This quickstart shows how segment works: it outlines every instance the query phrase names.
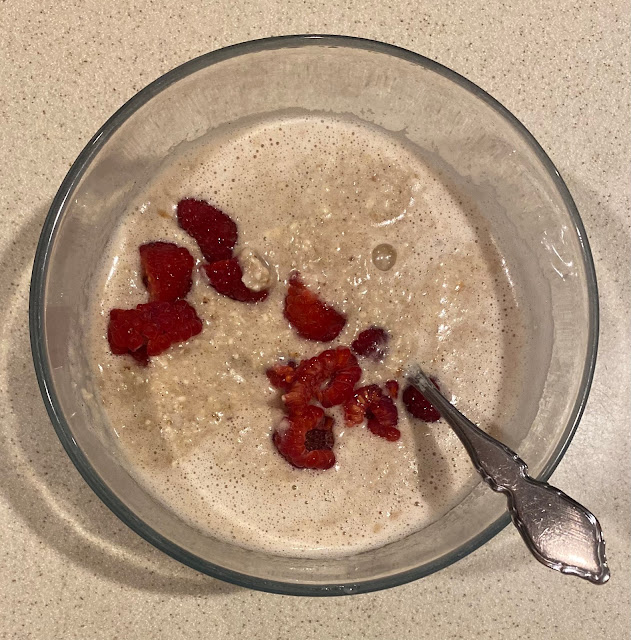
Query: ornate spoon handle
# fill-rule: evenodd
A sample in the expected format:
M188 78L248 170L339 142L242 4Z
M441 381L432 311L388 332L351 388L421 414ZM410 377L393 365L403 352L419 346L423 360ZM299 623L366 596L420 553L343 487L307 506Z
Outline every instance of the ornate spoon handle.
M407 377L409 382L418 389L452 427L466 448L477 470L493 490L506 494L512 520L533 555L546 566L564 573L578 576L596 584L604 584L610 577L605 555L605 544L599 522L591 512L558 489L546 483L535 480L528 475L527 466L516 453L481 430L456 409L435 387L419 368L415 368Z

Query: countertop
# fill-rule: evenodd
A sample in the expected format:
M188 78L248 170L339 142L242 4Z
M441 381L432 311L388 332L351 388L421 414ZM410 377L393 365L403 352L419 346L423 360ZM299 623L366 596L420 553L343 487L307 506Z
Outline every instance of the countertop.
M630 252L629 165L630 33L627 1L577 2L570 0L501 3L493 0L426 2L355 0L314 3L295 0L188 2L140 0L129 2L2 0L0 7L0 386L0 638L267 638L271 639L334 638L521 638L629 638L630 592L630 332L629 259ZM63 451L48 420L37 387L28 343L27 298L32 262L39 231L54 194L78 152L110 114L147 83L193 56L239 41L275 35L306 32L356 35L398 44L436 60L470 78L502 102L532 131L564 176L585 222L595 259L601 298L601 342L592 392L575 439L552 479L555 484L595 511L604 527L612 580L602 588L546 570L529 556L516 531L510 526L481 549L439 573L407 585L373 594L330 599L293 598L249 591L198 574L157 551L117 520L87 487Z

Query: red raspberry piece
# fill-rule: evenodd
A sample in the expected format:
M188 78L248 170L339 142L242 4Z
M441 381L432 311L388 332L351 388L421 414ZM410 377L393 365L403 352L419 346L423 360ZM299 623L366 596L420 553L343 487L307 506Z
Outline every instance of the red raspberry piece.
M332 467L335 463L335 456L332 450L334 443L334 436L332 431L333 419L324 415L324 411L320 408L309 404L297 412L293 412L283 420L273 435L273 442L280 454L294 467L324 470Z
M323 388L316 389L316 395L322 406L326 408L341 405L352 396L355 385L361 377L362 373L355 356L345 347L340 347L336 349L323 351L318 357L322 364L325 378L323 382L329 380L328 384Z
M289 391L294 381L297 364L293 361L288 361L287 364L283 364L279 363L266 370L266 374L272 386L277 389L285 391Z
M295 467L325 469L330 468L335 462L335 457L331 450L334 444L333 419L325 415L323 409L309 403L316 398L325 408L343 403L352 397L355 385L362 375L356 358L346 346L324 351L317 356L303 360L298 366L293 362L276 364L265 372L273 386L286 391L282 398L289 413L273 436L273 441L279 452Z
M403 392L402 398L408 412L413 416L425 422L431 423L440 420L441 416L437 409L414 387L410 385ZM440 390L438 383L434 378L430 378L435 387Z
M283 401L289 412L298 411L310 403L316 394L316 390L322 383L325 377L323 364L320 360L318 355L315 357L301 361L297 368L293 377L292 383L287 393L283 395Z
M391 413L390 411L386 411L386 407L379 407L383 414L381 417L377 417L377 414L371 415L367 411L367 427L372 433L389 441L393 442L399 440L401 434L398 428L387 423L386 420L392 420ZM398 416L396 413L396 407L394 407L395 417L396 415L395 424L398 422Z
M217 261L204 267L210 283L217 292L234 300L247 303L256 303L261 302L267 298L269 290L265 289L257 292L248 288L242 281L243 273L240 265L238 259L234 258L227 260Z
M349 427L355 426L367 418L367 428L374 434L391 441L397 441L400 437L400 432L396 427L398 420L397 408L392 399L384 394L378 385L374 384L359 388L353 397L344 404L345 423Z
M283 400L289 411L297 410L306 405L315 397L326 408L342 404L352 396L355 385L361 377L361 370L355 357L347 347L339 347L335 349L327 350L312 358L302 361L294 373L289 391L283 396Z
M151 302L139 305L134 309L111 309L108 330L108 339L112 353L116 355L130 354L141 363L148 364L149 357L162 353L175 343L184 342L201 332L202 324L193 307L183 299L172 302Z
M363 422L366 416L366 400L358 393L343 405L345 425L349 427L357 426Z
M166 242L153 242L139 246L143 282L149 291L150 301L159 301L172 302L180 298L185 298L192 286L192 271L194 264L194 260L188 250L175 244Z
M388 380L385 384L386 392L393 400L397 399L399 391L399 383L395 380Z
M232 251L237 242L238 236L237 226L231 218L205 201L193 199L184 199L177 204L177 215L179 226L196 240L205 259L211 263L222 260L229 260L232 256Z
M308 289L303 283L298 273L294 272L290 277L288 290L285 300L284 313L285 317L301 337L314 341L328 342L334 339L339 335L346 323L346 318L335 309L327 304L317 295Z
M377 327L371 327L359 333L361 334L351 343L351 348L354 353L359 356L371 358L378 361L383 360L387 352L386 346L388 339L388 334L383 328Z

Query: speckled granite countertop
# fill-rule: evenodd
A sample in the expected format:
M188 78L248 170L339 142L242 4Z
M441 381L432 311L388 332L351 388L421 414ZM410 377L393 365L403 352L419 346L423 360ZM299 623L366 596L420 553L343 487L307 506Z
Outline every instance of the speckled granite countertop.
M630 605L629 414L630 378L629 215L629 19L627 2L512 2L446 0L439 3L361 1L310 3L294 0L190 2L140 0L129 2L3 0L0 4L0 327L0 638L272 638L485 638L628 638ZM585 221L594 254L601 293L601 345L592 394L576 437L552 480L598 514L606 534L612 581L600 588L547 571L531 559L514 529L508 528L480 550L447 569L415 583L378 593L334 600L282 597L245 590L200 575L161 554L120 523L86 486L59 445L40 399L30 358L27 329L27 294L35 244L51 199L77 153L108 116L145 84L187 59L228 44L271 35L309 32L343 33L387 41L417 51L460 72L490 92L522 120L548 152L566 180Z

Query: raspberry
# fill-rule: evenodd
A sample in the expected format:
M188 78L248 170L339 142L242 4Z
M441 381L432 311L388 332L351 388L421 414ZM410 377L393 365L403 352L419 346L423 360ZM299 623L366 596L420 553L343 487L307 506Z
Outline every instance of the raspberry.
M357 356L368 357L378 361L383 360L387 352L386 346L388 339L388 334L383 328L377 327L372 327L361 332L351 345L351 349Z
M344 404L345 423L349 427L359 425L366 417L368 429L376 435L391 441L397 441L400 437L400 432L396 427L398 420L397 408L392 399L384 394L378 385L373 384L359 388L352 398Z
M309 290L303 283L298 273L294 272L290 277L288 290L285 300L284 313L285 317L301 337L314 341L328 342L334 339L339 335L346 323L346 318L332 307L327 304L317 295Z
M356 426L362 423L366 416L366 402L364 398L358 394L357 394L345 403L343 407L345 424L348 427Z
M396 400L398 396L399 390L399 383L395 380L388 380L385 384L386 392L391 399Z
M297 366L295 362L290 361L285 364L277 364L266 370L266 374L272 386L277 389L285 391L289 391L293 383Z
M257 292L248 288L242 281L243 273L240 265L238 259L234 258L227 260L217 261L204 267L210 283L217 292L234 300L247 303L256 303L261 302L267 298L269 290L265 289Z
M354 355L345 347L338 347L337 349L324 351L318 357L322 364L325 377L324 381L329 380L325 388L316 389L316 395L323 407L327 408L343 404L353 393L355 385L361 377L362 372Z
M112 353L116 355L131 354L138 362L147 365L150 357L162 353L175 343L184 342L201 332L202 324L193 307L184 300L178 300L174 302L150 302L146 304L140 304L134 309L111 309L108 330L108 339Z
M383 415L378 418L376 412L372 416L370 412L367 412L367 427L372 433L389 441L393 442L399 440L401 434L398 428L387 422L387 420L394 420L394 424L397 425L398 417L396 406L392 405L393 412L387 407L379 407ZM394 418L391 417L394 412Z
M299 411L290 413L290 415L282 420L280 425L273 435L273 442L280 454L291 464L295 467L323 470L328 469L335 464L335 456L331 449L334 444L334 436L332 431L333 419L324 415L324 411L320 408L309 404Z
M410 385L403 392L402 398L408 412L413 416L425 422L435 422L441 419L440 412L414 387ZM435 387L440 391L440 387L434 378L430 378Z
M157 301L172 302L187 295L193 285L191 275L194 264L194 260L188 250L169 242L153 242L139 246L143 282L149 291L150 301Z
M325 415L322 408L310 404L313 399L317 399L325 408L342 404L352 396L356 382L360 379L362 373L356 358L346 346L324 351L317 356L304 360L298 365L291 361L286 364L280 363L265 371L273 387L286 391L282 398L289 415L284 420L281 428L274 433L273 440L279 452L294 466L323 469L330 468L335 462L335 457L331 450L335 441L332 430L333 419Z
M196 240L205 259L210 263L222 260L229 260L232 256L232 251L237 242L238 236L237 226L231 218L205 201L193 199L184 199L177 204L177 215L179 226Z
M339 347L335 349L327 350L316 356L307 360L303 360L295 371L289 390L282 398L289 411L296 410L308 404L314 397L326 408L342 404L352 396L355 385L361 377L361 369L358 365L357 360L347 347Z
M310 403L316 393L316 388L319 387L324 379L324 373L323 364L317 355L316 357L301 361L293 376L293 380L287 393L283 395L283 401L288 411L298 411Z

